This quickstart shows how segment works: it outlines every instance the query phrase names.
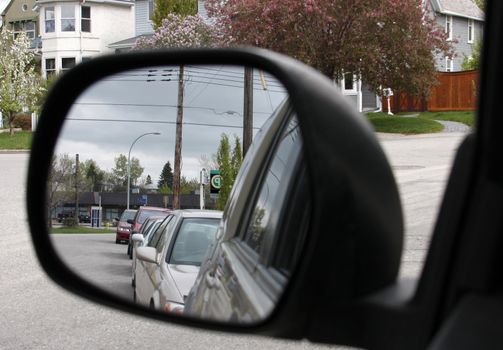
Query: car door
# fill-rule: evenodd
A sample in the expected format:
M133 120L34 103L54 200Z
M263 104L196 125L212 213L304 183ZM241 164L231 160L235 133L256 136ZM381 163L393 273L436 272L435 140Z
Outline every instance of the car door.
M137 259L136 268L136 285L135 290L136 296L136 300L140 303L147 306L151 306L152 299L159 279L157 270L159 266L157 264L144 261ZM162 250L165 244L166 235L178 219L173 215L166 218L164 221L154 233L151 239L147 245L149 247L154 247L156 250L158 255L162 254Z
M306 220L309 211L307 197L302 189L306 187L306 176L302 166L302 143L295 116L291 115L282 132L277 143L275 154L263 164L264 171L261 180L256 187L256 191L248 198L242 199L254 204L242 213L241 222L246 223L240 231L221 242L213 255L211 265L200 279L197 292L201 300L191 300L190 304L199 305L203 310L187 310L193 313L200 312L203 317L243 322L255 321L265 318L276 304L298 255L305 231L302 227L302 222ZM277 210L285 200L296 204L285 210ZM288 229L295 226L296 232ZM290 223L292 217L296 218Z

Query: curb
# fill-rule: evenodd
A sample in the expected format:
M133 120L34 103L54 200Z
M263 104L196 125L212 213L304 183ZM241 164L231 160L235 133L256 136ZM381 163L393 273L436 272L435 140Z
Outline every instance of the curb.
M0 149L0 154L29 154L30 152L30 150L18 150Z

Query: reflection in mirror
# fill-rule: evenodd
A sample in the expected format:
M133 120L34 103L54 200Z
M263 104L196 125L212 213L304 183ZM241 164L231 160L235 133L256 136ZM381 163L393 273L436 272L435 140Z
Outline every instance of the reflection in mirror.
M48 223L53 243L64 262L80 276L97 286L120 297L145 306L176 314L184 313L185 304L208 252L215 249L218 227L234 180L250 141L264 125L269 125L287 100L286 90L273 76L261 71L232 66L167 66L136 69L107 77L87 89L74 103L67 117L55 150L47 190ZM265 224L275 219L267 210L278 203L267 203L268 193L262 191L253 215L264 215L263 227L251 224L243 241L249 243L251 254L260 253L259 232L271 228ZM272 178L267 180L277 191L280 184ZM275 167L285 166L282 159ZM270 249L269 243L264 240L263 246ZM226 315L211 317L229 319Z

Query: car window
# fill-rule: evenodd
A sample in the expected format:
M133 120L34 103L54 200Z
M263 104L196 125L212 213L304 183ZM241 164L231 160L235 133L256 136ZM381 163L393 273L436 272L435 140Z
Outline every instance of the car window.
M217 229L220 221L219 219L199 218L190 218L182 220L183 221L178 232L170 254L166 257L166 261L170 264L185 265L191 265L200 266L203 259L206 254L208 248L214 240Z
M171 219L175 216L174 215L170 215L163 221L156 231L152 234L152 239L148 242L147 246L152 247L156 247L160 239L164 233L166 228L171 221L176 221Z
M167 240L169 234L173 231L179 220L173 219L171 219L164 228L155 244L155 247L158 253L161 253L163 250Z
M281 208L289 189L291 180L294 178L294 170L297 164L301 151L302 143L297 118L293 116L284 130L274 155L266 172L257 198L246 229L244 234L243 241L248 247L264 259L268 257L272 241L279 230L280 216L278 208Z
M134 219L135 215L136 215L136 211L129 211L125 210L120 219L120 221L125 221Z
M156 210L140 210L137 220L138 223L143 224L148 217L152 216L159 215L160 211Z

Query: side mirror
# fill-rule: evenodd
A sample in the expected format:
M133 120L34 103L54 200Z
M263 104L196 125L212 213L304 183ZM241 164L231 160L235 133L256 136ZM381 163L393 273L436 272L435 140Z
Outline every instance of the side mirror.
M341 339L346 336L341 327L327 328L324 322L328 317L357 330L363 318L375 308L370 297L394 285L399 270L403 239L403 222L398 192L391 169L368 121L354 110L329 79L313 69L289 57L258 49L199 49L133 53L97 58L79 65L62 75L47 98L32 144L27 193L28 216L35 249L42 266L52 279L64 287L87 298L131 312L180 324L220 330L275 335L287 338L325 339L313 337L313 332ZM166 221L151 235L152 246L164 247L162 268L168 268L173 279L166 290L151 296L161 308L149 308L133 303L134 297L148 278L141 263L136 263L134 281L127 299L107 286L107 280L86 272L107 270L105 265L91 268L81 265L104 261L92 257L96 250L81 242L93 235L80 235L73 250L62 249L59 240L69 238L64 244L71 244L72 237L49 234L50 214L60 204L84 206L95 206L74 194L85 187L71 185L72 174L57 181L59 159L70 162L92 160L103 170L117 169L112 192L102 193L102 201L114 201L119 213L131 204L175 208L224 208L222 219L213 227L200 220L192 224L173 260L178 222ZM184 179L184 193L176 196L168 185L160 187L156 193L142 194L131 191L126 184L140 184L140 168L156 179L168 161L171 169L178 168L176 178ZM124 269L130 271L132 266L123 244L103 244L107 257L123 256ZM137 260L157 264L156 247L138 247ZM164 312L165 300L184 305L183 315ZM210 186L203 183L203 169L209 174ZM134 169L126 179L128 158ZM130 274L126 272L123 285L131 285ZM157 295L174 291L173 299ZM240 167L232 165L238 163L244 148L245 154ZM118 240L113 232L107 242ZM222 164L214 165L210 159L216 159ZM118 262L105 259L104 265ZM189 217L195 211L182 211Z
M133 234L132 237L132 241L140 244L143 243L144 239L143 235L138 233L137 234Z
M132 219L128 219L127 222L128 223L131 225L134 225L134 220Z
M156 249L153 247L138 247L136 253L136 255L137 259L150 263L158 264L157 255L158 255Z

